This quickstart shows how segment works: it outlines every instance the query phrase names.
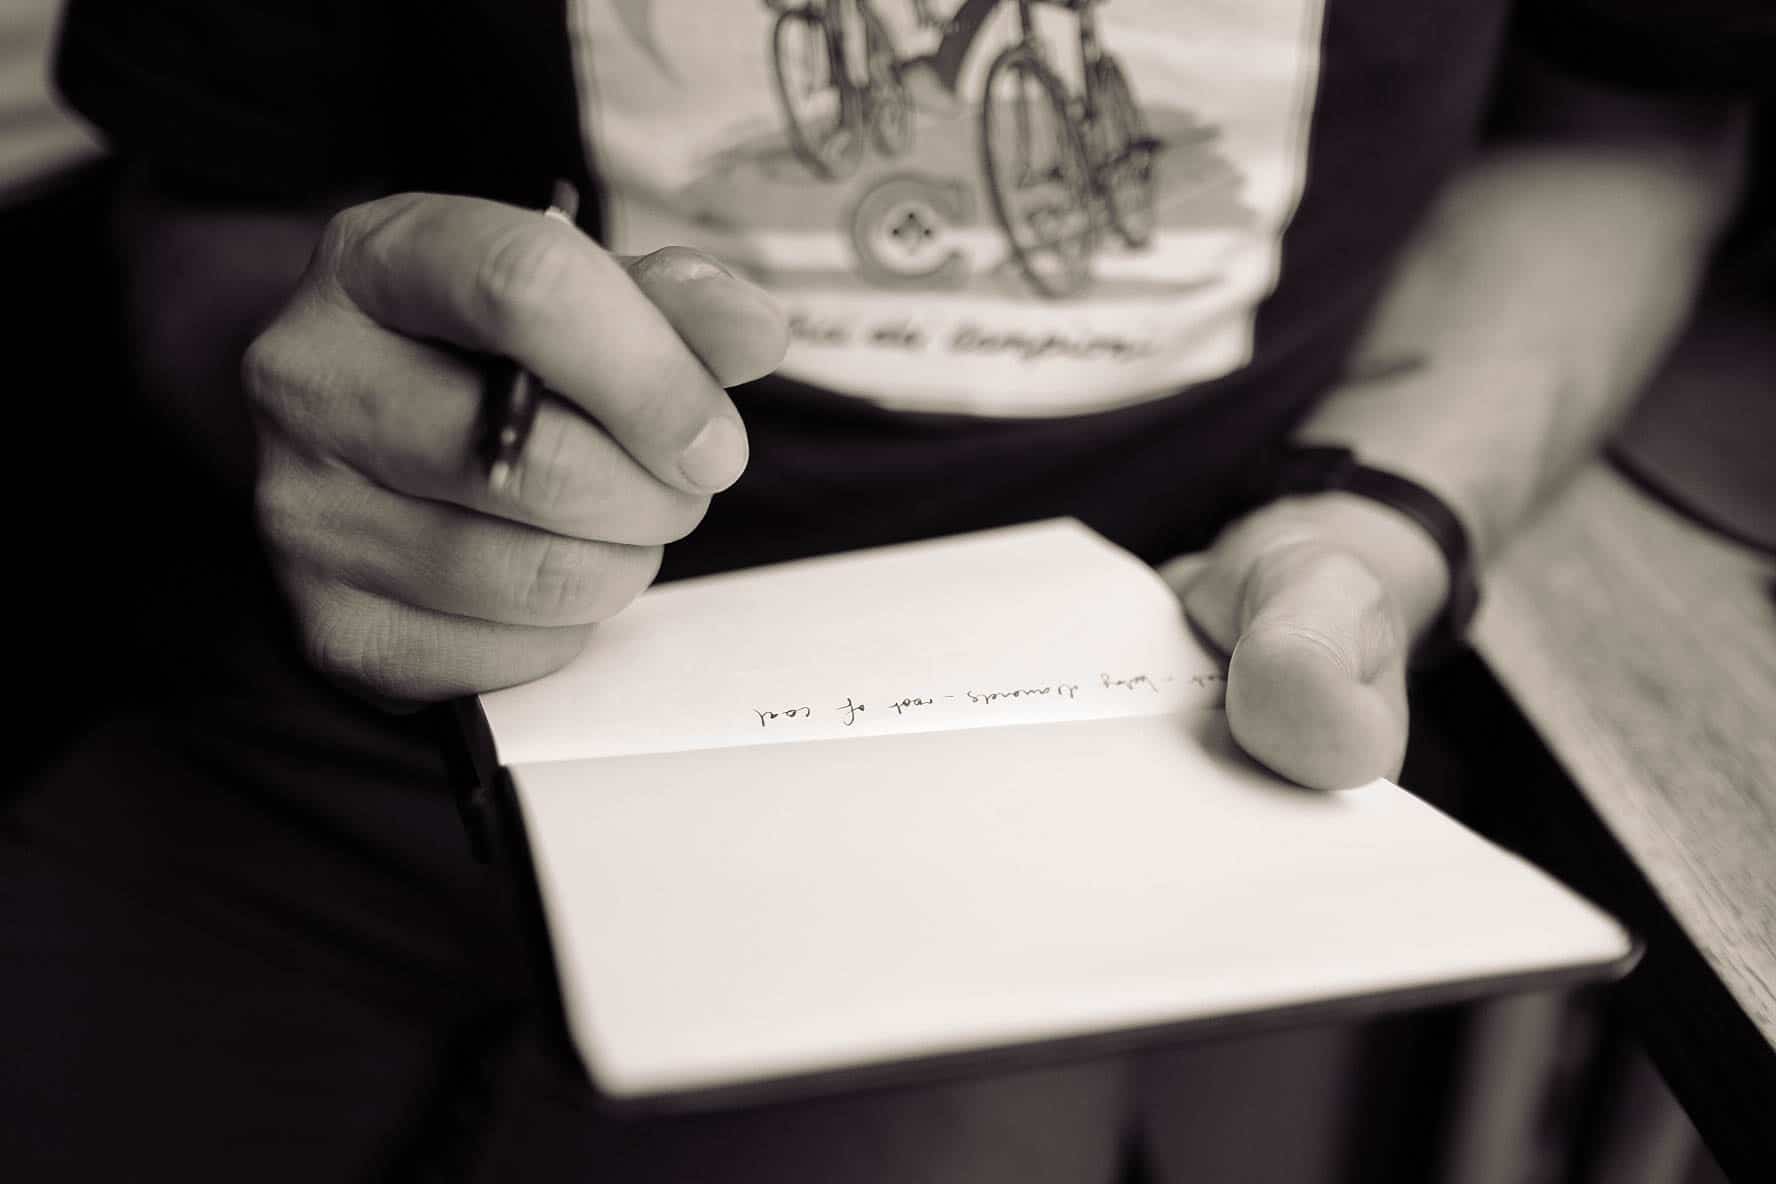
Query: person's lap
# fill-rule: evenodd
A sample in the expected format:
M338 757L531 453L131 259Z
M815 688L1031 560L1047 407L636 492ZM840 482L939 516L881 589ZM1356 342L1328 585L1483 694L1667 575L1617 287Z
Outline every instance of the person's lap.
M154 1177L330 1180L453 1177L703 1181L743 1184L762 1180L1111 1182L1136 1119L1150 1127L1153 1165L1182 1180L1229 1149L1256 1170L1252 1140L1281 1127L1303 1163L1325 1158L1329 1091L1305 1083L1337 1074L1347 1042L1320 1035L1208 1046L1141 1063L1107 1061L724 1114L622 1123L604 1117L568 1055L541 1036L539 993L525 978L514 912L497 875L472 862L428 732L415 721L385 721L351 704L302 698L279 711L237 708L117 721L9 804L0 827L0 957L7 966L4 1094L14 1178ZM1302 1179L1253 1171L1237 1179Z

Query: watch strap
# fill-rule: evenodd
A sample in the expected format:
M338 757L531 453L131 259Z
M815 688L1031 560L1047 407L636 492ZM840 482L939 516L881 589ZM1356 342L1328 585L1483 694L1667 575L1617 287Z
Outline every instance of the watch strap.
M1444 557L1448 575L1448 590L1442 610L1432 621L1415 647L1412 663L1416 668L1435 664L1459 649L1478 607L1480 594L1474 553L1468 533L1460 519L1442 498L1414 480L1362 464L1352 449L1333 445L1295 445L1283 455L1273 490L1277 496L1300 496L1326 492L1346 492L1384 504L1413 520L1430 536Z

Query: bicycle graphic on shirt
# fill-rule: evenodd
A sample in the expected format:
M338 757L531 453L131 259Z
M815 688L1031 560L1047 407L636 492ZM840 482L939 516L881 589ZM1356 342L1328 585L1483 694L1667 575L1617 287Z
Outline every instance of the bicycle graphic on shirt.
M866 132L885 156L899 156L910 147L913 135L913 105L900 76L900 62L887 29L868 0L809 0L805 5L780 9L771 34L773 72L792 147L798 158L821 179L839 180L855 172L864 155Z
M1076 293L1090 283L1093 258L1105 226L1132 249L1149 245L1155 228L1154 163L1160 143L1151 136L1118 60L1103 48L1096 26L1096 0L1016 0L1017 36L994 57L986 72L979 107L979 153L982 172L995 217L1019 271L1038 294L1056 299ZM936 51L903 59L869 0L809 0L800 7L781 8L771 34L774 73L793 151L816 176L835 181L855 172L864 155L865 129L885 156L899 156L910 148L914 131L908 77L921 70L954 96L966 57L979 33L1005 0L965 0L947 21L934 17L926 0L913 0L915 20L942 34ZM1056 68L1034 18L1037 3L1048 3L1076 13L1080 89L1071 91ZM930 235L905 235L897 225L896 236L907 243L928 243ZM919 213L898 203L896 218ZM935 205L924 214L943 224Z

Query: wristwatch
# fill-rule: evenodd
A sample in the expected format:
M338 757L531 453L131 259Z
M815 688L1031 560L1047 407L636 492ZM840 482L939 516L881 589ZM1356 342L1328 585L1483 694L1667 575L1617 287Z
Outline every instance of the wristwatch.
M1452 509L1432 491L1410 479L1361 464L1351 448L1331 445L1291 446L1281 457L1273 488L1274 496L1300 496L1326 492L1344 492L1377 501L1411 518L1432 538L1446 561L1449 588L1442 610L1428 627L1413 651L1412 666L1421 669L1441 662L1459 649L1479 604L1480 594L1473 549L1466 529Z

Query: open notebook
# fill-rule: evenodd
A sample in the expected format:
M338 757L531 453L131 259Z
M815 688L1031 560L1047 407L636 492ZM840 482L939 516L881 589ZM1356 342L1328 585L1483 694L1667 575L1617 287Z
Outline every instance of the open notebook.
M766 1096L979 1053L1012 1058L1127 1045L1230 1019L1365 1012L1621 970L1632 943L1614 922L1540 872L1385 781L1341 793L1305 792L1274 779L1234 750L1221 709L1221 664L1193 640L1174 598L1151 569L1073 521L1058 521L694 580L653 590L599 631L583 658L549 678L482 697L482 709L521 812L570 1032L599 1090L618 1101Z

